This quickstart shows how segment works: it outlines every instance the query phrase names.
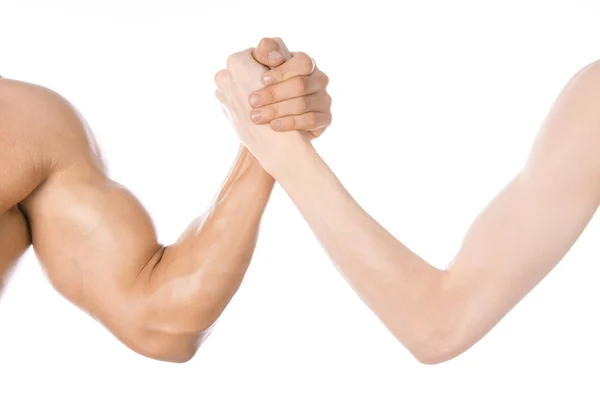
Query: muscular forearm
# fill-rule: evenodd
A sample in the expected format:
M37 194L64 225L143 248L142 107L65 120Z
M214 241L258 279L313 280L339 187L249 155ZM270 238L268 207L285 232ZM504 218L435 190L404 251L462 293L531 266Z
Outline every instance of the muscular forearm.
M273 186L273 180L246 150L242 150L231 172L205 216L195 221L175 244L164 248L158 243L150 218L138 201L123 187L84 167L78 167L69 172L75 175L54 178L28 202L29 214L35 221L32 225L36 251L54 285L63 295L97 319L130 348L146 356L161 360L180 362L190 359L237 289L246 270L254 249L260 219Z
M151 329L177 333L179 337L189 337L191 341L200 339L220 315L238 288L250 262L256 243L260 220L274 183L273 178L263 170L259 163L246 149L242 149L233 168L207 213L193 222L177 243L166 248L156 264L149 264L140 275L142 283L147 283L150 298L146 316L149 320Z
M152 272L150 282L159 288L170 280L185 275L192 286L202 286L202 288L190 288L188 300L190 305L186 310L195 310L204 314L196 319L208 327L221 312L238 287L249 263L255 247L260 219L264 210L274 183L273 178L263 170L259 163L246 149L242 149L232 170L206 214L193 222L177 243L167 248L162 259Z
M146 356L167 361L185 361L193 356L198 346L239 287L254 251L260 220L274 183L273 179L246 149L242 150L232 170L206 214L194 221L176 243L166 247L160 244L150 217L136 197L123 186L109 179L99 161L91 135L69 104L57 95L46 95L38 107L31 106L31 101L18 100L28 104L26 111L34 114L33 120L43 120L56 134L43 133L53 137L51 144L43 145L44 150L64 159L27 200L24 206L31 223L35 249L53 285L62 295L97 319L130 348ZM273 98L261 102L263 116L259 123L268 123L276 113L280 116L301 116L296 111L302 103L298 96L309 95L317 98L308 111L329 114L329 105L324 95L316 97L315 92L324 89L325 82L310 77L308 85L299 90L297 85L272 85L279 101L294 98L293 104L279 102L276 108L263 108L272 103ZM289 53L271 40L263 40L252 54L269 66L280 66L282 61L272 60L271 55L277 50L289 59ZM306 66L299 55L293 63L282 68L276 75L295 76L310 74L311 70L297 72L298 66ZM258 66L252 79L253 86L260 89L264 66ZM309 117L307 128L316 128L322 125L311 125ZM19 132L30 127L28 122L23 124ZM250 120L247 112L242 119ZM290 117L283 121L295 121Z

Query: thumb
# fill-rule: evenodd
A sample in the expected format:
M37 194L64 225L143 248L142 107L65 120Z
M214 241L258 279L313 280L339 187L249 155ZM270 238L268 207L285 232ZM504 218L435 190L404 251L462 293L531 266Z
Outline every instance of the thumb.
M252 54L256 61L264 66L271 68L279 66L287 60L291 58L291 54L284 43L280 38L263 38L259 43L257 47Z

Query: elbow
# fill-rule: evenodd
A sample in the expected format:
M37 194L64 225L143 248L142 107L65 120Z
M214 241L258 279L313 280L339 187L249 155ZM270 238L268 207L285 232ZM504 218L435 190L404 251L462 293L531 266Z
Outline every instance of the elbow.
M188 362L192 360L195 356L197 352L198 348L188 348L184 349L175 350L165 349L161 349L155 350L146 355L146 357L154 360L159 361L177 364L183 364Z
M118 338L128 346L133 351L145 357L158 361L181 364L186 363L194 358L202 345L212 331L218 317L211 312L206 311L192 310L189 305L172 305L167 308L161 306L145 305L143 312L132 312L129 321L123 321L117 329L113 328L116 332Z
M413 335L405 346L415 359L420 363L426 365L435 365L447 362L459 356L473 346L474 340L467 335L459 331L459 327L456 325L443 324L445 325L432 325L421 327L413 333ZM401 341L400 335L395 335Z
M433 342L429 344L410 349L410 351L414 358L420 363L426 365L438 365L449 361L460 355L463 351L457 351L452 345Z
M181 364L189 362L195 356L201 345L201 341L198 337L164 334L161 333L140 338L133 343L128 345L132 350L145 357L155 360L165 362Z
M201 332L173 332L173 330L159 330L146 328L145 330L136 332L128 338L120 338L131 350L147 358L164 362L183 364L188 362L194 358L209 332L209 330Z

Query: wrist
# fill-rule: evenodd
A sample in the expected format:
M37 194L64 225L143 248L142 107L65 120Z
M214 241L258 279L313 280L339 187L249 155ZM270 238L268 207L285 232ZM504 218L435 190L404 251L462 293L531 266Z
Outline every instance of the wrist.
M252 179L265 179L272 180L272 178L264 169L261 163L249 149L245 146L241 145L237 158L231 171L230 171L229 179L239 180L241 179L245 180L249 178Z
M227 177L223 183L217 197L217 202L221 202L226 197L233 199L240 191L242 196L246 199L249 194L269 195L274 183L273 178L265 171L260 163L250 151L246 147L242 145L239 150L237 157Z
M266 172L277 180L289 176L294 172L306 165L306 163L312 161L318 154L309 140L298 134L298 138L290 139L286 139L284 143L275 150L272 150L267 154L257 156Z

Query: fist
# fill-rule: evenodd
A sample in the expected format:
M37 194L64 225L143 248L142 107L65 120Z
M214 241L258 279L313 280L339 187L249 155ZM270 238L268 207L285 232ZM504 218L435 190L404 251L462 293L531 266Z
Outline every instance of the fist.
M252 93L263 88L262 77L269 69L255 61L252 49L230 55L227 61L227 69L219 71L214 77L218 88L216 94L235 129L244 145L254 154L261 163L273 161L277 159L282 160L285 156L285 152L295 145L309 139L302 132L294 130L283 133L274 131L269 124L256 124L252 122L249 114L253 110L248 98Z

